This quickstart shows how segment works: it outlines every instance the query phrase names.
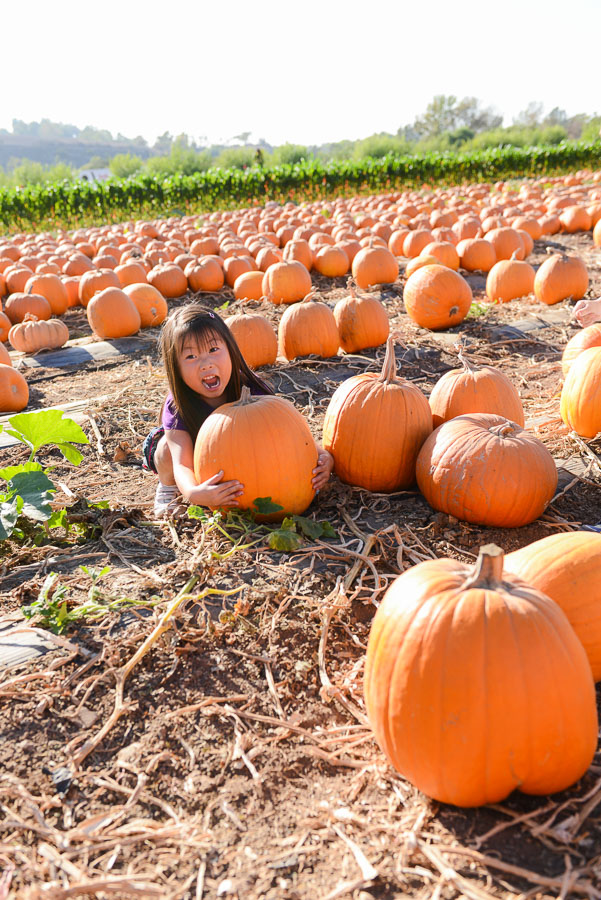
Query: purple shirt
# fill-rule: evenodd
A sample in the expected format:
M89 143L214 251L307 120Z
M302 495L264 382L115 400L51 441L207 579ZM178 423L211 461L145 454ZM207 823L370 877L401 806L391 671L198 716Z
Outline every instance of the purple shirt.
M188 431L177 409L171 392L169 392L164 403L161 418L161 423L166 431L175 430ZM272 391L262 382L260 386L252 384L249 386L251 395L269 395ZM215 409L207 404L199 395L198 400L198 405L199 409L204 415L203 422Z

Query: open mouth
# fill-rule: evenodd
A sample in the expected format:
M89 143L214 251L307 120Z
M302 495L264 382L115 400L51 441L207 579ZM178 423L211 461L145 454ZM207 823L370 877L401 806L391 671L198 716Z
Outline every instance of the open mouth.
M203 378L202 383L205 388L210 391L215 391L219 388L221 383L220 378L216 375L211 375Z

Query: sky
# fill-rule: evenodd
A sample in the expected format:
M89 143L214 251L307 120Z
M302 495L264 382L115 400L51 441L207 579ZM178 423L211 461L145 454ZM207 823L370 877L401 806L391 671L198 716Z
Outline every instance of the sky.
M3 87L0 105L0 128L12 129L12 120L39 121L43 118L79 126L91 125L132 138L141 134L151 145L160 133L187 134L202 144L229 142L244 131L273 145L289 142L306 145L357 139L412 123L436 94L474 97L503 116L505 126L532 101L542 102L546 113L556 106L573 113L601 113L598 42L601 31L601 0L503 0L502 4L483 0L431 0L427 3L403 0L301 0L210 0L107 0L93 5L65 0L4 4L2 53Z

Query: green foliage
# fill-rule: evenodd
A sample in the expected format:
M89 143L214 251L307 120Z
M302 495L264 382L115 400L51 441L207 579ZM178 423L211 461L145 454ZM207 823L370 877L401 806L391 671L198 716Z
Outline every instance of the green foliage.
M455 154L445 149L414 155L388 154L380 158L369 157L358 161L305 159L292 165L220 169L214 168L189 174L164 174L154 177L145 171L124 180L113 179L92 184L78 181L26 186L18 190L0 189L0 222L5 228L22 230L55 224L80 225L84 222L170 214L172 210L191 212L236 207L273 200L280 202L323 199L354 193L385 191L431 184L460 184L466 181L508 179L514 177L555 175L584 168L598 168L601 164L601 142L561 142L554 145L485 147L478 150L463 149ZM230 148L229 153L246 154L247 162L252 162L254 148ZM484 139L484 135L476 135L470 144ZM180 147L174 154L188 152Z
M313 155L306 146L287 143L275 148L269 157L269 163L274 166L288 165L292 165L301 161L312 157Z
M111 159L109 165L110 170L113 176L117 178L126 178L137 173L143 167L143 160L139 157L129 153L125 154L118 154Z
M60 410L44 410L36 412L18 414L9 418L9 427L0 426L1 430L12 436L29 448L30 456L26 463L0 469L0 478L6 485L0 489L0 540L6 540L14 533L20 515L37 522L49 521L53 516L50 501L55 488L47 473L51 471L51 467L44 468L33 458L43 446L56 446L65 458L74 465L78 465L83 457L74 445L90 443L78 423L69 418L63 418L64 412Z
M601 136L601 116L596 116L584 125L581 135L581 139L585 141L598 141Z
M227 148L222 151L214 162L214 167L222 169L232 169L243 170L252 167L255 162L255 156L256 150L252 147L243 147L233 147Z
M87 599L82 603L75 603L70 596L70 588L57 582L60 576L55 572L51 572L46 578L35 601L20 608L26 618L35 620L38 625L55 633L63 633L68 626L83 620L95 621L104 616L109 612L133 606L154 606L158 601L157 597L148 602L139 601L111 594L98 584L111 570L111 566L106 566L99 570L83 565L78 568L90 578L91 583L87 593Z

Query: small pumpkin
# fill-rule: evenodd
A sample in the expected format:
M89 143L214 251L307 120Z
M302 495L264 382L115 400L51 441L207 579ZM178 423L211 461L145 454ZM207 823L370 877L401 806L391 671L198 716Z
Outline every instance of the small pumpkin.
M323 445L334 457L336 475L344 482L366 488L371 491L389 492L410 487L415 481L415 465L419 450L432 430L432 416L427 400L419 388L397 375L393 339L389 336L381 374L366 373L346 379L334 392L325 414L323 429Z
M306 420L290 401L277 396L251 396L248 388L244 385L240 400L219 406L204 422L199 430L194 449L194 473L199 484L223 470L223 481L237 479L244 485L244 491L237 499L240 509L252 509L255 499L270 497L272 502L282 507L280 512L260 516L261 520L278 521L288 515L303 514L313 499L312 472L317 462L317 449Z
M93 296L101 291L111 287L120 288L121 282L117 273L113 269L105 268L103 269L94 269L84 273L81 277L79 283L79 297L81 305L86 308Z
M505 559L505 570L521 578L532 587L551 598L562 608L585 649L595 681L601 680L601 534L588 531L569 531L549 535L507 555Z
M437 330L449 328L462 322L469 310L472 300L472 291L466 280L456 272L443 265L429 265L419 269L410 276L405 285L403 296L406 310L410 318L422 327Z
M281 316L278 331L278 340L280 351L288 360L312 354L326 358L336 356L339 346L339 331L334 314L328 305L315 299L315 292L310 292L301 302L289 306Z
M233 334L244 358L248 365L253 369L266 365L273 365L276 361L278 350L278 340L273 327L265 317L259 314L243 313L225 318L225 323Z
M188 289L188 279L180 267L175 262L165 262L154 266L147 274L147 282L152 285L166 298L178 298L184 295Z
M492 243L484 238L465 238L458 243L457 249L460 259L460 266L467 271L478 271L489 272L497 261L496 251Z
M525 249L523 240L517 230L511 227L504 226L490 229L486 234L486 240L493 244L498 262L500 260L515 258L523 260L525 256ZM512 256L516 253L515 257Z
M8 341L8 335L10 328L12 324L10 319L8 317L4 312L0 312L0 342Z
M390 328L389 319L385 309L379 300L373 295L358 295L349 279L349 295L336 303L333 313L338 327L340 347L347 353L354 353L363 349L379 346L385 342L389 334Z
M543 795L566 789L587 771L596 749L598 729L594 685L586 655L564 612L549 598L503 570L503 552L491 544L482 548L475 567L450 559L429 560L408 568L390 585L374 617L367 648L364 685L367 714L378 743L393 766L426 795L442 802L471 807L501 801L517 788L528 794Z
M558 476L553 457L542 442L515 423L494 414L474 413L453 418L436 428L421 448L416 465L417 483L426 500L435 509L474 524L513 528L528 524L542 514L555 493Z
M0 364L0 412L20 412L26 407L29 399L29 389L24 376L10 365Z
M218 261L217 257L207 256L194 261L187 264L184 271L190 290L194 292L216 292L223 288L225 281L224 270Z
M352 276L358 286L364 289L374 285L394 283L398 279L399 269L398 260L387 246L376 246L375 244L362 248L355 256L352 263Z
M14 324L21 322L28 313L37 316L37 318L46 320L51 318L52 312L50 305L47 299L39 295L17 292L9 296L5 303L5 312L11 323Z
M560 412L563 422L579 435L588 438L594 438L601 430L601 346L592 346L582 351L573 361L566 376L561 392L560 405Z
M69 332L65 323L58 319L40 320L34 315L27 313L22 322L12 326L9 332L8 339L14 349L21 352L34 353L44 350L57 349L63 346L69 340Z
M550 306L567 298L578 300L583 298L588 288L589 278L586 266L581 258L563 253L556 253L545 260L537 270L534 282L534 292L537 299Z
M235 299L240 300L260 300L263 295L263 281L264 273L259 270L253 271L245 272L238 276L234 284L233 290Z
M338 244L322 246L316 250L313 262L313 268L320 274L330 278L339 277L346 275L350 267L350 262L347 253Z
M433 388L429 398L435 428L452 418L461 415L473 413L490 413L503 416L523 427L525 421L522 403L517 390L511 381L501 370L487 365L479 367L474 366L460 351L458 355L462 368L451 370L442 375Z
M25 293L40 295L45 297L50 305L53 315L58 316L63 315L66 311L69 305L68 297L66 289L60 278L55 274L39 274L35 273L27 282L24 289Z

